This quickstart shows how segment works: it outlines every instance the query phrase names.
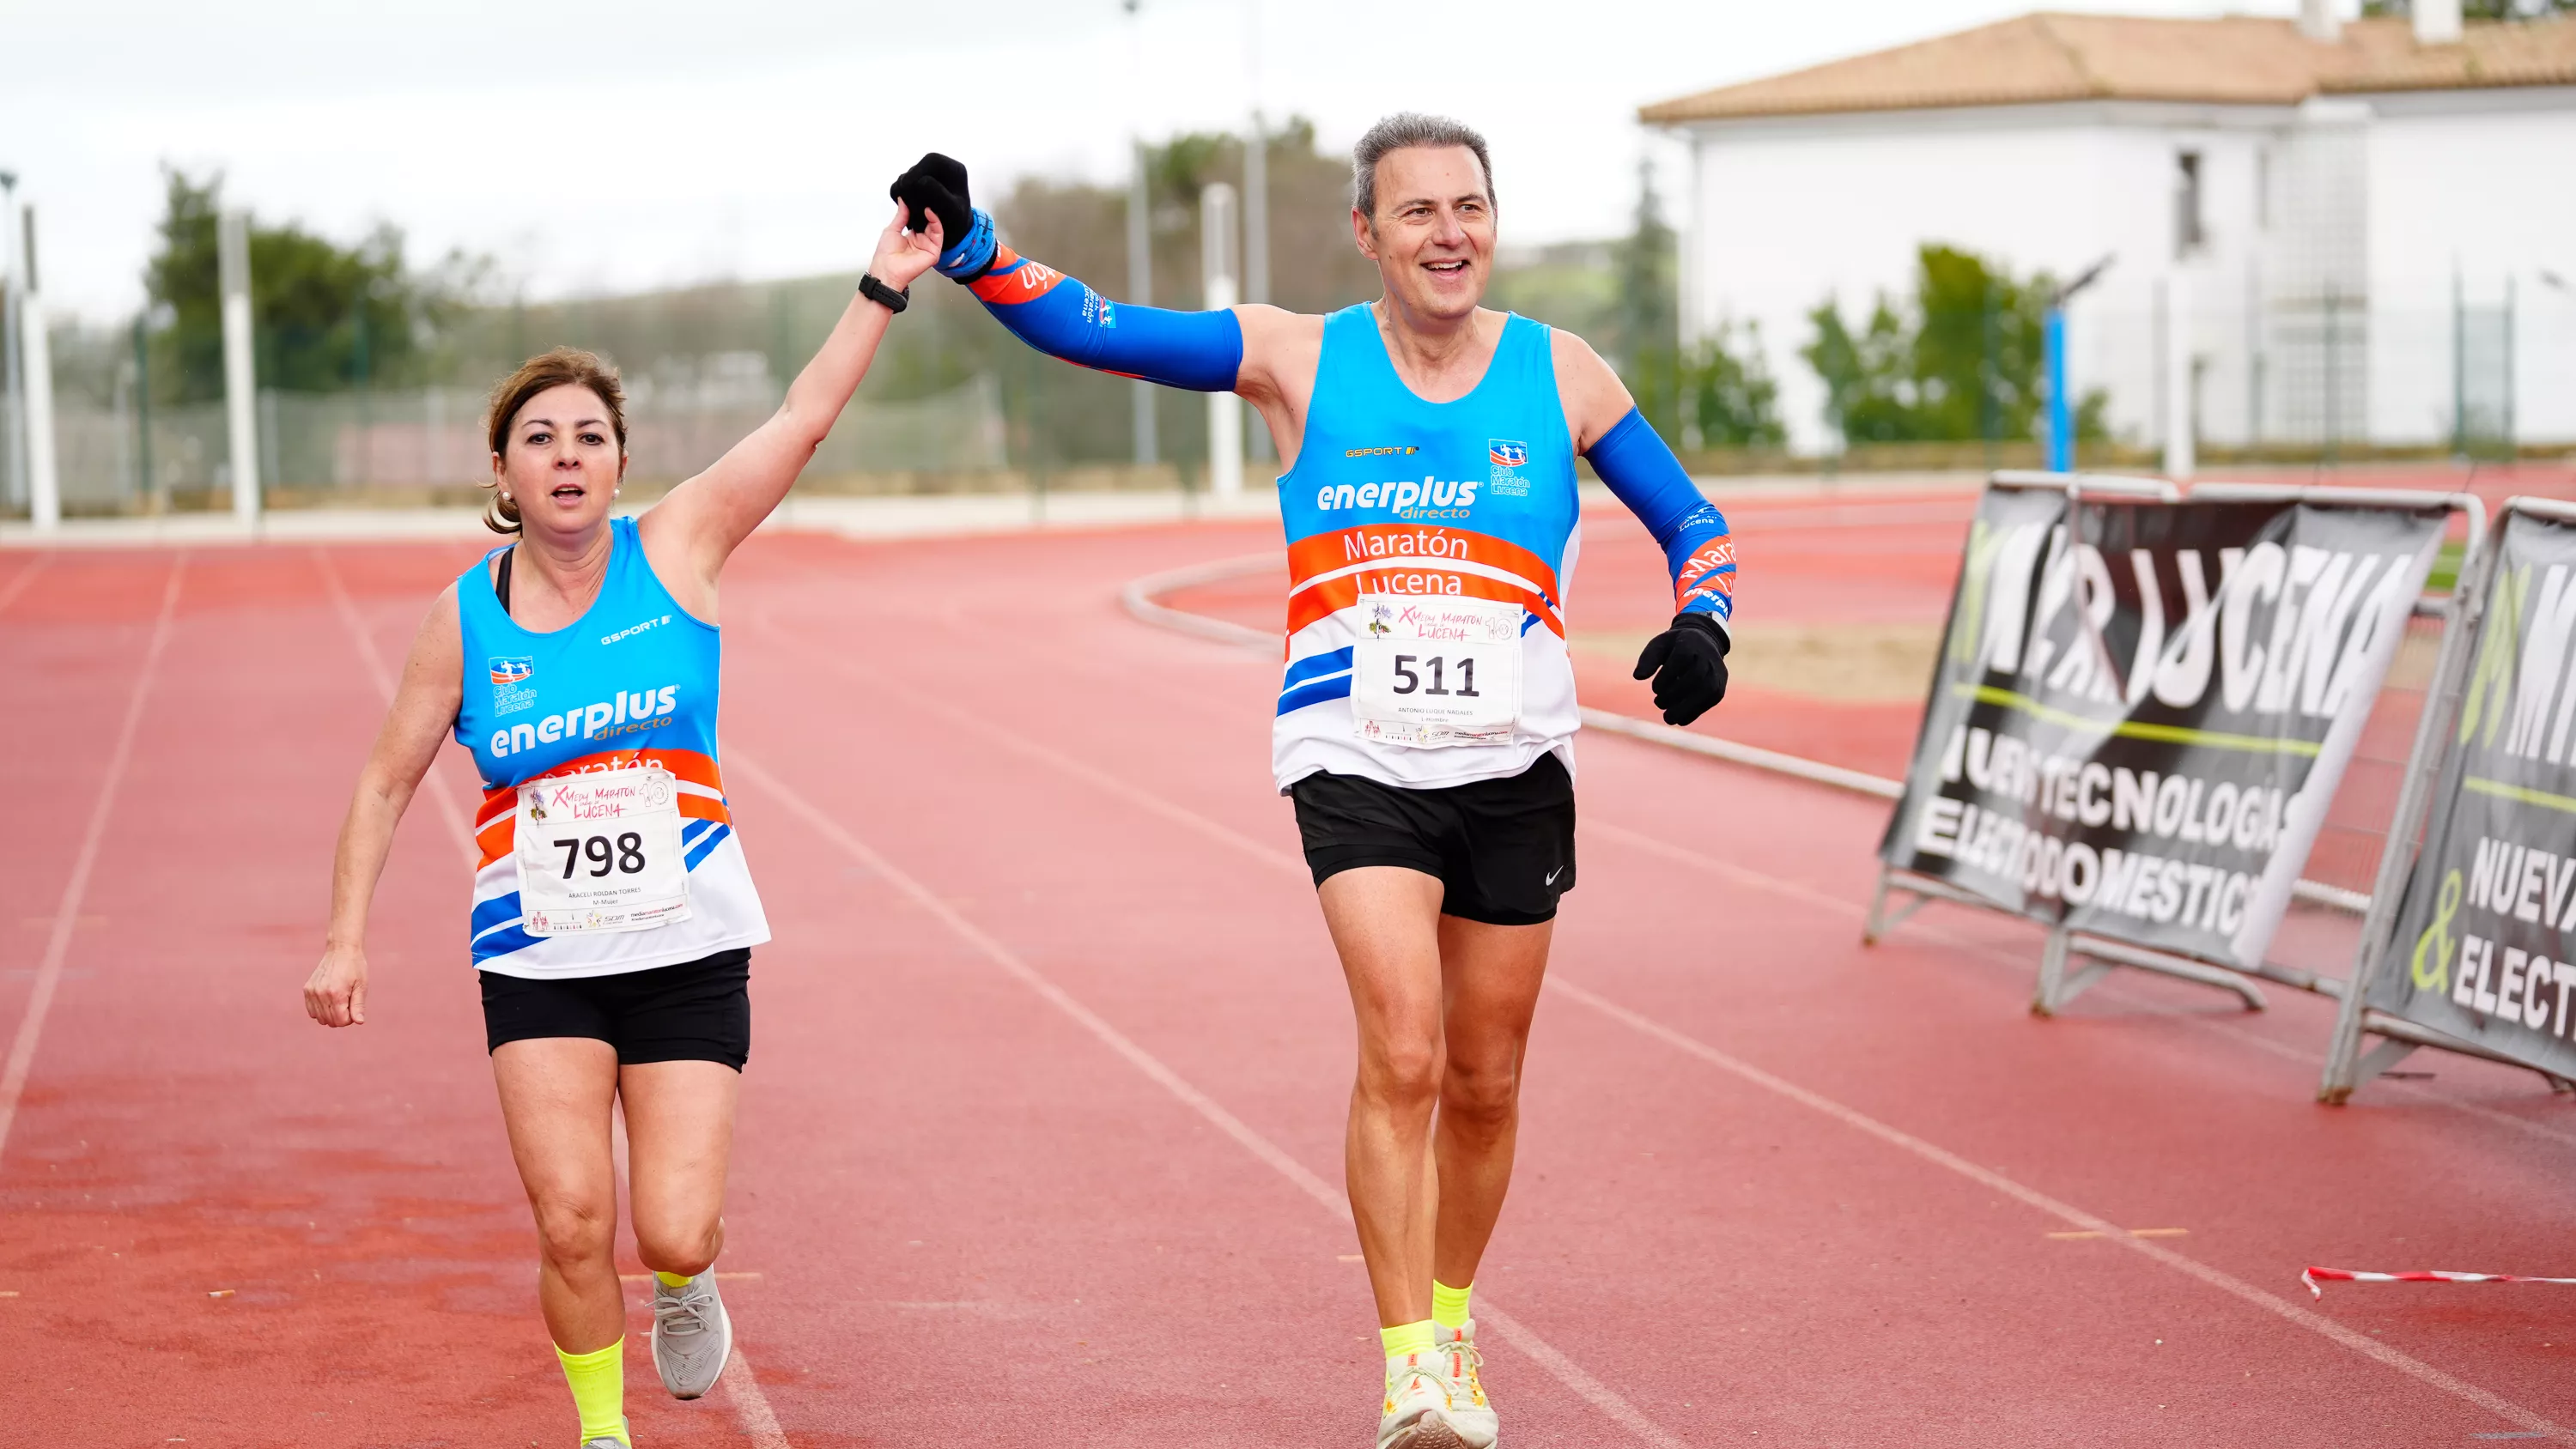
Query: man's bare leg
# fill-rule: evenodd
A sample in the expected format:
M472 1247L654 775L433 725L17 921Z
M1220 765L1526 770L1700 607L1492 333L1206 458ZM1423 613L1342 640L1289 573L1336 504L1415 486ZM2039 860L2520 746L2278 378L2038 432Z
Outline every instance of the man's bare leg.
M1443 1041L1445 1060L1434 1139L1438 1201L1432 1275L1450 1287L1464 1289L1473 1282L1508 1189L1516 1145L1520 1070L1551 944L1553 923L1502 927L1445 916L1438 921L1445 1002Z
M1437 877L1401 867L1372 866L1342 871L1323 881L1318 895L1351 992L1358 1032L1358 1061L1346 1142L1346 1185L1383 1328L1429 1319L1433 1242L1440 1187L1430 1140L1443 1072L1440 907L1444 889Z

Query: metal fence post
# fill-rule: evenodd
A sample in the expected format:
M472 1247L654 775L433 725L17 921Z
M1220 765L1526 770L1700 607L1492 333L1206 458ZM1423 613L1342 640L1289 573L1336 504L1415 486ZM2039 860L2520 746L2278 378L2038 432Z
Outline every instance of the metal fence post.
M2467 415L2467 360L2466 317L2462 275L2455 261L2452 292L2453 425L2452 446L2454 459L2466 460L2470 445Z
M50 338L36 250L35 208L31 204L20 210L23 228L22 267L25 300L20 315L22 327L23 411L30 524L39 532L50 532L59 526L61 511L60 479L57 456Z
M137 472L142 510L148 514L157 514L163 511L160 505L152 454L151 394L148 336L144 315L138 314L131 326L135 373Z
M247 528L258 524L261 503L255 391L247 215L237 210L223 212L218 221L219 273L232 509L237 520Z

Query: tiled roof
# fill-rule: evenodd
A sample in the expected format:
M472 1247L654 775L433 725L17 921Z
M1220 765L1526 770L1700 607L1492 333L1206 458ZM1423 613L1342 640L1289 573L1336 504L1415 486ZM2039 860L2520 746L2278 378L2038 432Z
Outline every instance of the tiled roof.
M2337 42L2309 40L2290 20L2234 16L2209 19L2166 19L2040 12L1936 38L1651 105L1639 111L1647 123L2092 100L2291 105L2317 94L2576 84L2576 18L2469 24L2459 44L2420 46L2404 18L2347 22Z

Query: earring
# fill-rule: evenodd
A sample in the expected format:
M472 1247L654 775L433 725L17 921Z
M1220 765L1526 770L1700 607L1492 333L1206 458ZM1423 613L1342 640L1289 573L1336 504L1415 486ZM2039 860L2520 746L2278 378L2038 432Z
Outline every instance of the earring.
M505 490L500 494L502 501L512 501L513 495L509 492Z

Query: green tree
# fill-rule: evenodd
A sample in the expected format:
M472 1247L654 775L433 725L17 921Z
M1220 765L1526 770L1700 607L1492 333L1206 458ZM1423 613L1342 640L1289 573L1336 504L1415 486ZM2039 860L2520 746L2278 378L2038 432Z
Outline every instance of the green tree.
M1920 436L1946 440L2030 438L2041 402L2042 332L2046 282L2020 283L1973 254L1941 244L1920 247L1915 310L1918 326L1909 358Z
M1816 337L1800 352L1825 386L1827 421L1848 442L1881 442L1911 440L1915 426L1903 376L1909 336L1884 295L1877 302L1864 329L1856 335L1842 318L1838 302L1830 297L1808 314Z
M481 269L454 254L432 274L417 274L405 264L403 235L390 225L380 225L353 247L343 247L292 224L270 225L253 218L248 233L253 329L261 385L296 391L328 391L415 381L421 371L426 332L458 314ZM222 183L220 174L198 179L170 169L158 246L145 268L146 293L165 322L154 337L155 392L168 402L195 402L221 397L223 378L217 229Z
M2020 279L1973 253L1939 243L1919 246L1912 296L1901 304L1881 294L1858 333L1843 319L1837 299L1829 298L1809 313L1816 335L1801 353L1826 387L1829 420L1849 443L2033 439L2044 400L2043 318L2055 281L2043 272ZM2078 408L2079 436L2100 436L2103 401L2097 392Z
M1647 421L1671 443L1683 440L1682 396L1685 386L1679 349L1677 288L1678 252L1676 235L1665 220L1650 161L1639 160L1638 197L1631 234L1616 247L1614 262L1617 279L1613 337L1607 339L1614 362Z
M1777 383L1768 370L1758 323L1746 323L1740 350L1736 324L1730 321L1680 358L1681 422L1685 439L1703 448L1776 448L1785 443L1785 432L1777 413Z

